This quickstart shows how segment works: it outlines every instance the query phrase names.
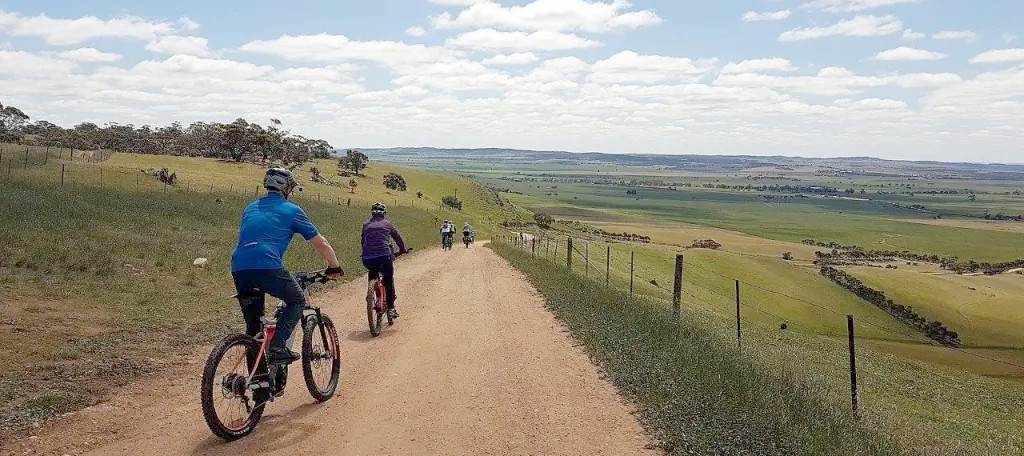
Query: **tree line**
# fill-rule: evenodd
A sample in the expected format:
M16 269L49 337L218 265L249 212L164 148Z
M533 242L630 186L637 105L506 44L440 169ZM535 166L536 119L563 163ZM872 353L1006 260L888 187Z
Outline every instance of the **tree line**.
M66 147L82 150L96 150L105 149L123 152L215 158L240 162L278 162L287 165L317 158L330 158L333 148L326 140L306 138L283 128L281 120L273 119L265 126L239 118L230 123L194 122L187 126L177 122L163 127L126 125L111 122L102 126L86 121L67 129L44 120L31 121L30 117L17 107L0 105L0 141L39 146Z
M947 346L961 347L962 343L959 338L957 332L951 330L940 321L929 321L915 312L912 307L894 303L892 299L888 299L884 292L866 286L858 279L845 272L829 266L822 266L819 273L841 286L856 294L863 299L877 306L899 320L919 330L929 338Z

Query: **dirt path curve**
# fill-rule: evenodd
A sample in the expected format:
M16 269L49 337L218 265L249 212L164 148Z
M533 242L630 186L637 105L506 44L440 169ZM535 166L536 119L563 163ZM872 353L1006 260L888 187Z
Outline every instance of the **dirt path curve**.
M252 454L437 455L474 454L513 455L593 455L660 454L644 448L649 441L626 405L543 305L543 300L517 270L487 248L477 245L448 252L432 249L400 260L396 272L402 320L375 339L369 336L365 321L364 281L355 281L316 298L338 325L343 352L340 394L325 404L315 404L303 387L299 365L292 370L286 396L268 406L268 413L253 434L235 443L224 443L212 436L203 421L198 404L198 379L203 359L193 359L178 379L154 383L153 379L132 387L122 398L80 413L37 437L36 451L74 454L86 448L67 447L69 438L93 443L87 454L163 455L168 454L223 455ZM110 427L117 422L125 428Z

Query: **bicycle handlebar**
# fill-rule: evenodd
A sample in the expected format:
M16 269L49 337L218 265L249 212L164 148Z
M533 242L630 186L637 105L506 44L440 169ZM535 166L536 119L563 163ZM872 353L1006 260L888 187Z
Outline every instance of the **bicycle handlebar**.
M325 283L332 279L328 278L327 269L323 269L323 270L307 272L302 272L294 273L294 276L301 286L305 287L314 283Z

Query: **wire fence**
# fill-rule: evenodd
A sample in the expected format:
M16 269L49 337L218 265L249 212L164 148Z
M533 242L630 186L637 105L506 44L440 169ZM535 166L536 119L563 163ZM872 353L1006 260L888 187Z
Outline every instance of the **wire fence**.
M797 333L835 338L842 335L848 341L851 406L855 417L858 412L859 391L857 386L856 341L866 339L858 334L865 330L875 336L867 338L872 341L891 341L933 347L1002 366L1020 376L1024 376L1024 365L961 347L941 344L901 322L891 325L877 323L868 318L858 318L833 306L785 291L731 276L695 262L685 262L683 255L677 255L675 263L652 255L647 249L638 249L629 244L604 243L594 246L585 241L554 237L528 238L521 233L498 240L528 252L535 257L564 266L567 271L590 279L602 285L627 291L630 295L670 303L676 316L684 302L688 309L697 309L722 320L734 320L736 344L742 347L743 337L751 327L765 334ZM803 323L809 309L817 319L833 321L847 334L827 333ZM757 295L771 295L775 302L784 303L789 309L768 308ZM800 319L786 313L790 311L800 313ZM728 312L730 304L734 304L734 312ZM752 313L760 318L750 318ZM642 254L644 261L637 261ZM769 321L776 325L765 324Z

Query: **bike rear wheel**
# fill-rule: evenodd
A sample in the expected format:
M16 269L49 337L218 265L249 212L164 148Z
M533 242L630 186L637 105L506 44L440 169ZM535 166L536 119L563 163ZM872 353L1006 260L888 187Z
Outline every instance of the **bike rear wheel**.
M333 396L338 384L340 369L340 347L336 329L332 321L326 315L320 314L319 319L315 315L307 319L304 329L302 347L302 365L306 385L313 398L320 402L324 402Z
M379 290L383 288L379 278L370 282L367 292L367 309L368 323L371 335L375 337L379 335L383 328L383 318L387 312L384 310L383 297Z
M205 420L213 433L224 440L236 440L252 432L262 417L265 403L271 396L267 388L250 388L248 379L251 367L260 351L260 345L255 338L242 334L225 337L219 342L209 356L204 369L201 388L201 404ZM255 367L256 375L252 376L252 382L264 382L267 378L267 367L265 358Z

